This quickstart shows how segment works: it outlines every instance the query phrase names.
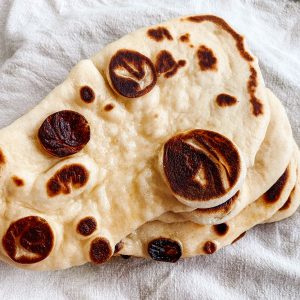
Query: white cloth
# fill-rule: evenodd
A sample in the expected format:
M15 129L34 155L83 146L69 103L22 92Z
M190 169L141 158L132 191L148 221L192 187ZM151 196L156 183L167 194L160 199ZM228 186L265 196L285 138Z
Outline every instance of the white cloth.
M0 0L0 128L7 125L25 113L42 99L58 84L62 81L73 65L82 59L89 57L108 43L140 27L154 24L178 16L190 14L212 13L223 17L239 31L245 35L252 50L259 58L266 85L272 89L286 106L298 145L300 141L300 2L284 0L261 0L253 1L231 0L202 0L178 1L174 0L128 1L89 0L75 1L51 0L14 0L8 1ZM112 259L109 263L98 266L87 265L62 271L50 272L33 272L16 269L0 262L0 299L193 299L300 299L300 211L291 218L279 223L259 226L247 233L246 237L235 244L210 256L182 260L175 264L159 263L150 260L134 259L124 260L120 258Z

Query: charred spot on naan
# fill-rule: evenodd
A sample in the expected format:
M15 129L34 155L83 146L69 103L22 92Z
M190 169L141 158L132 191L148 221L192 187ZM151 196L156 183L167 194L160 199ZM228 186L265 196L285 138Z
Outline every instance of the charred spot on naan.
M7 230L2 240L2 244L4 249L10 258L14 261L18 263L25 264L30 264L38 262L46 258L50 253L53 247L54 241L54 236L50 226L45 219L37 216L29 216L18 220L11 224Z
M102 237L97 237L91 242L90 249L89 253L91 261L96 264L100 264L105 262L109 260L113 254L112 249L109 242L106 238Z
M87 120L80 114L74 111L68 110L64 110L55 113L47 117L41 126L38 132L38 138L41 144L46 151L50 154L59 157L63 157L71 155L81 151L84 147L90 140L90 127Z
M1 149L0 150L0 166L5 164L6 162L5 156L4 155Z
M80 96L83 102L88 103L88 104L93 102L95 99L95 93L91 87L88 86L84 86L80 88Z
M200 216L204 214L205 215L212 215L216 214L220 215L220 214L224 215L231 211L234 207L239 198L240 191L236 191L238 192L235 194L229 199L223 203L217 206L208 208L198 208L191 212L193 214L197 216L199 214Z
M186 33L182 35L181 34L180 38L179 38L181 42L188 43L190 40L190 34L188 33Z
M220 27L227 32L232 36L236 43L237 48L240 54L245 60L250 62L253 61L253 57L245 50L244 41L244 37L239 34L226 22L221 18L213 15L200 15L196 16L192 16L185 19L187 21L189 21L199 23L206 21L211 22L215 24Z
M217 69L217 59L214 54L213 51L204 45L200 45L200 46L197 51L198 62L199 66L202 71L208 71L208 70L212 71L216 71Z
M286 202L285 201L284 205L278 210L281 211L289 209L292 203L292 195L293 195L295 191L295 187L294 187Z
M23 184L25 184L23 179L22 179L17 176L13 176L11 177L16 186L21 187L25 185Z
M247 87L250 95L250 102L252 106L252 112L254 116L258 116L263 114L263 106L261 102L255 95L257 83L257 73L255 69L251 63L254 59L250 54L245 48L243 36L239 35L232 27L221 18L213 15L201 15L197 16L192 16L182 20L194 22L199 23L206 21L211 22L215 24L220 27L231 35L234 40L235 40L237 49L242 57L246 60L249 64L250 73Z
M281 211L289 209L290 205L291 207L292 201L290 195L289 197L282 207L278 210Z
M83 165L77 164L70 164L72 165L67 165L62 168L55 173L48 181L46 186L48 197L53 197L62 194L71 194L71 186L76 189L83 187L87 182L89 178L89 174L87 170Z
M164 27L160 26L156 28L152 28L147 31L147 33L148 37L158 42L162 41L163 39L172 40L173 40L173 38L168 29Z
M165 50L161 50L157 55L156 60L155 67L157 74L163 74L164 72L164 78L169 78L175 75L180 67L181 67L185 66L186 62L185 60L179 60L177 63L170 52Z
M163 149L163 170L168 184L175 195L182 197L191 201L208 201L213 198L222 196L229 191L234 184L238 181L241 171L241 166L242 162L238 151L235 145L227 138L213 131L201 130L192 130L174 136L165 143ZM219 159L220 155L223 159L223 161Z
M109 65L109 76L111 81L112 87L118 94L127 98L135 98L140 97L150 92L157 82L157 78L155 68L152 62L149 58L142 54L136 51L132 50L124 49L120 49L111 59Z
M176 241L168 238L164 238L162 237L152 240L148 245L148 252L150 256L153 260L166 262L170 262L174 263L178 261L182 255L182 250L181 245Z
M79 234L84 236L88 236L90 235L96 230L97 226L97 222L95 218L90 216L89 216L80 220L78 224L76 229Z
M115 104L110 103L108 105L107 103L104 107L104 110L107 112L113 110L115 106L113 105Z
M213 228L217 235L221 236L226 235L229 230L229 226L225 223L220 223L222 224L213 225Z
M203 251L207 254L213 254L215 251L216 253L217 247L215 243L211 241L207 241L204 245L203 247Z
M222 107L231 106L237 103L237 101L236 97L234 97L230 95L223 93L221 94L220 94L216 97L216 101L218 105Z
M271 187L263 196L266 203L271 204L277 202L280 198L280 197L289 178L289 169L287 168L283 174L281 176Z
M114 254L118 253L119 252L123 249L124 245L124 243L122 240L116 244L114 250Z
M246 232L246 231L242 233L238 236L238 237L233 240L231 244L233 244L237 242L239 240L245 236Z
M257 85L257 72L254 68L250 66L249 71L250 69L250 75L249 77L247 86L249 95L250 95L250 102L252 105L252 111L255 116L257 116L261 114L263 114L263 106L259 99L257 98L255 94Z

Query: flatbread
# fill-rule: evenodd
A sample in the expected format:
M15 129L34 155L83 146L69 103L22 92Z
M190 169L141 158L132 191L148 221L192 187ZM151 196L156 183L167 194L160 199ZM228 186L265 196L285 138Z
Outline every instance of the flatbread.
M269 100L271 112L271 119L265 137L259 150L256 156L254 166L248 169L245 182L241 190L227 201L219 206L206 209L197 209L193 211L180 214L165 213L157 219L169 223L189 220L199 224L220 224L230 219L239 213L245 207L259 197L270 188L285 170L291 157L294 145L292 130L284 108L277 97L268 89L266 91Z
M286 201L290 194L296 183L296 178L297 158L299 149L295 148L295 151L288 168L270 189L265 194L245 208L241 213L224 223L217 225L200 225L189 221L182 223L165 223L158 221L153 221L145 224L138 229L123 240L123 247L119 254L126 255L131 255L139 257L151 258L160 261L175 262L181 257L188 257L205 254L211 254L225 246L233 243L236 239L254 226L261 223L265 220L270 218L275 212L279 210Z
M212 180L204 186L214 187L214 193L209 195L210 188L202 188L204 195L184 195L185 202L194 207L209 207L226 200L242 185L246 167L252 166L257 152L267 129L270 113L263 82L256 58L248 51L241 36L237 33L222 19L212 16L195 16L182 18L149 28L144 28L107 46L90 60L83 60L73 69L66 80L56 88L34 109L11 125L0 131L0 234L2 241L0 249L1 259L14 265L30 269L60 269L82 264L88 261L99 263L107 261L113 254L115 245L124 237L144 223L168 211L183 211L192 209L176 201L174 194L178 195L178 190L170 189L164 182L159 170L158 157L163 145L175 136L191 132L196 141L201 138L211 146L206 152L190 147L190 153L207 161L202 172L205 178L209 165L214 167L216 180ZM223 151L214 146L216 138L221 141L230 156L222 157ZM217 156L229 169L228 177L223 175L224 165L210 160L210 156Z

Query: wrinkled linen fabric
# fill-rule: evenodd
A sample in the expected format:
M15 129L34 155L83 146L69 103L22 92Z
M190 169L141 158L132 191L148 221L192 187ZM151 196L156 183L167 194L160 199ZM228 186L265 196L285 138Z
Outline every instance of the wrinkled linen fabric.
M287 110L297 143L300 144L300 1L270 0L244 1L240 0L184 1L169 0L135 1L84 0L80 1L44 0L27 1L21 0L0 0L0 128L9 124L32 108L63 80L71 68L80 60L91 56L107 44L141 27L155 24L182 15L211 13L223 17L239 32L245 35L252 52L258 57L266 85L281 99ZM181 260L174 264L164 263L134 258L127 260L116 258L105 264L96 266L88 264L66 270L51 272L34 272L17 269L0 262L0 299L299 299L300 291L300 210L292 217L279 223L260 225L249 231L246 236L234 245L221 250L213 255Z

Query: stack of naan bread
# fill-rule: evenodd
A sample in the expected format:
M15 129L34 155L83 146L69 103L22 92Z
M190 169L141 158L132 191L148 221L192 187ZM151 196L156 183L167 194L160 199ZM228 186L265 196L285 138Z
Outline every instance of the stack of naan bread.
M148 28L141 29L107 46L90 59L81 61L73 68L65 81L51 92L37 107L0 132L0 259L16 266L35 270L60 269L91 262L103 263L115 255L131 255L175 263L179 258L212 253L234 242L256 224L279 221L292 215L300 204L299 154L285 110L274 94L266 88L256 59L246 46L243 38L221 18L209 15L201 15L181 18Z

